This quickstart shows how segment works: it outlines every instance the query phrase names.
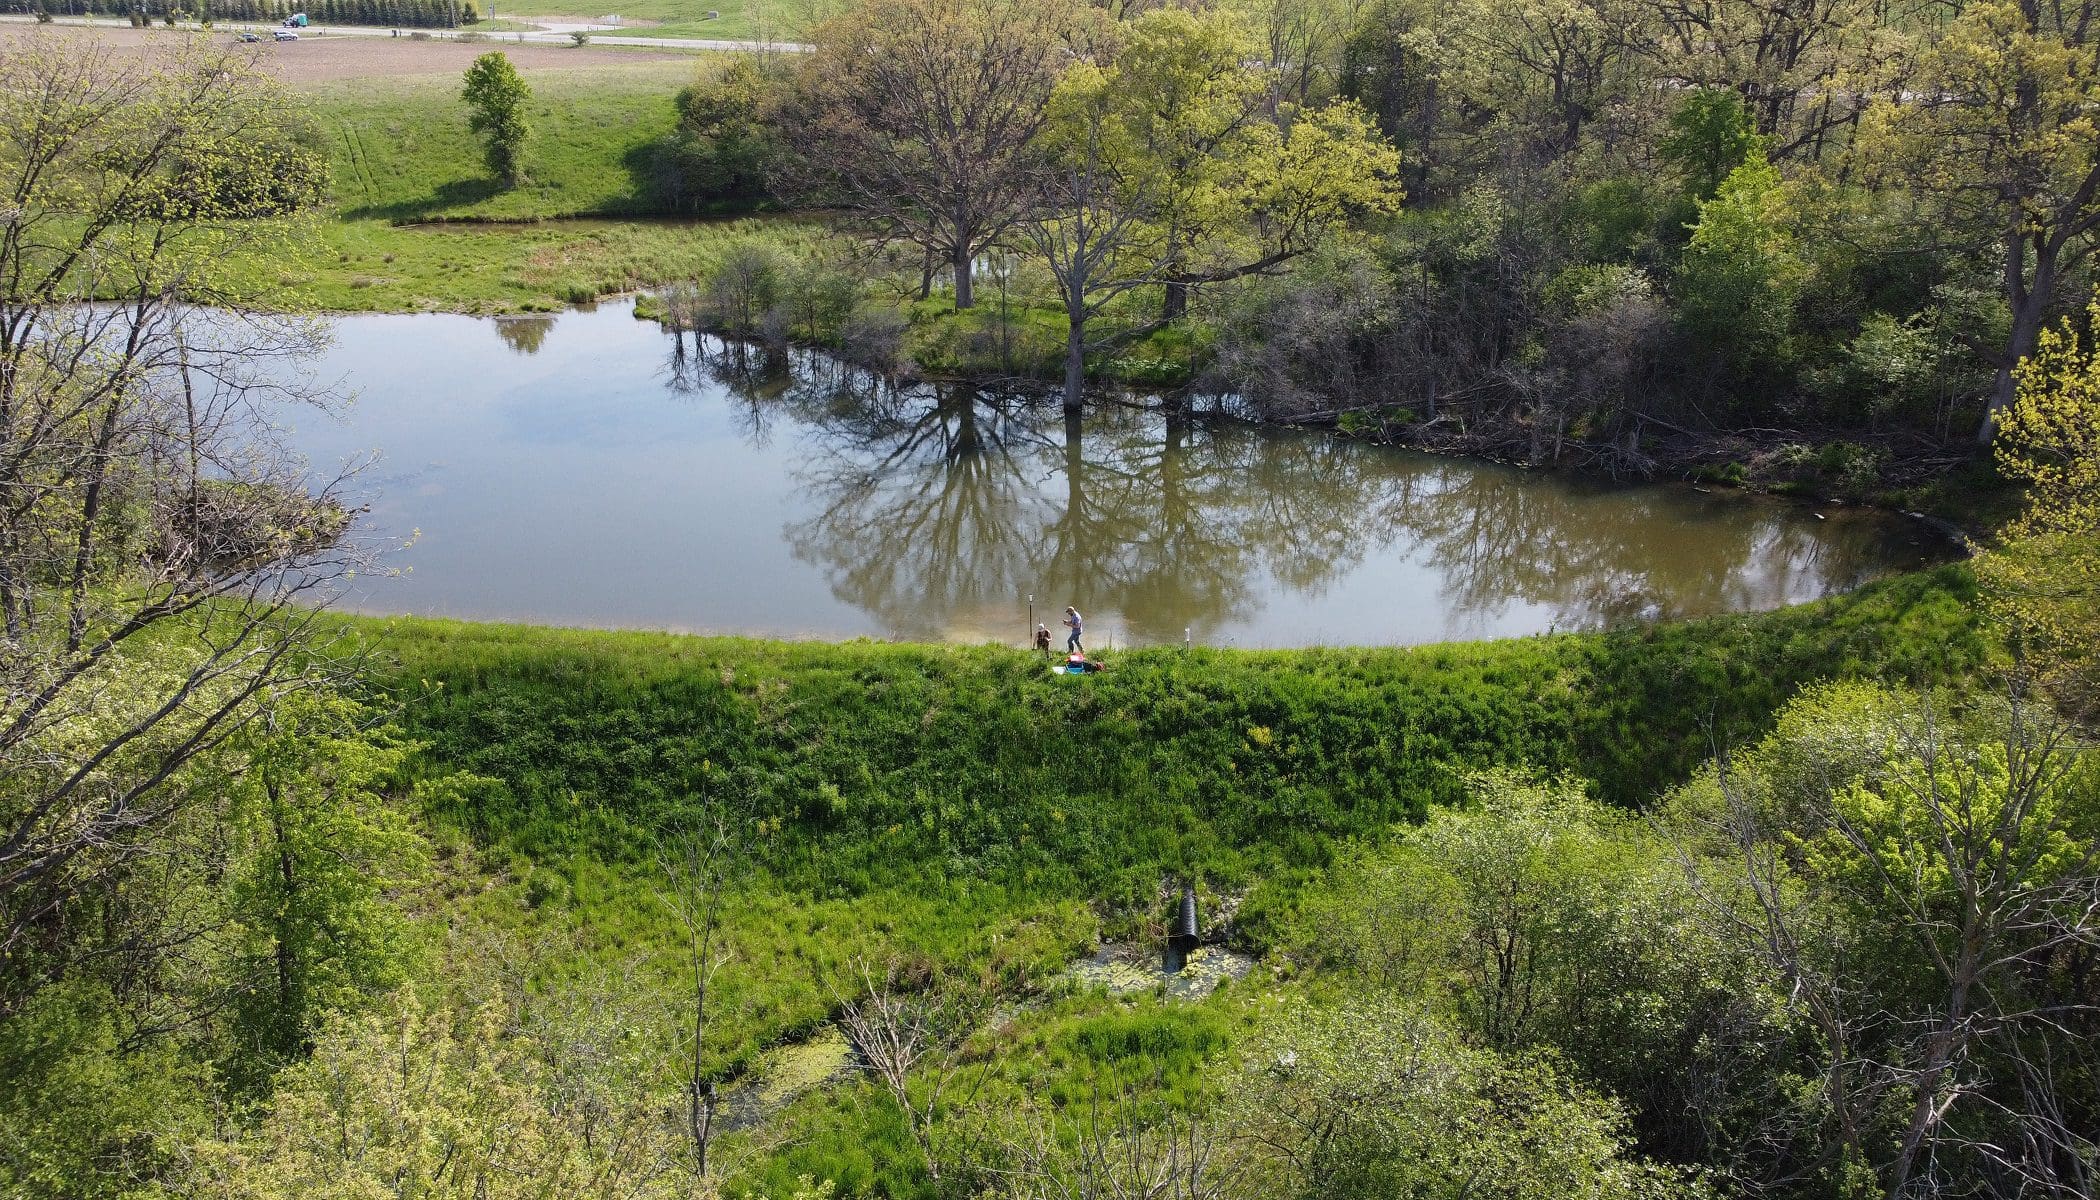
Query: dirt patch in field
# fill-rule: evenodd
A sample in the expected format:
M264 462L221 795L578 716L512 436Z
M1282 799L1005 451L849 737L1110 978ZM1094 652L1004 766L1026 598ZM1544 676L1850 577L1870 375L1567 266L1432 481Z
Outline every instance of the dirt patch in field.
M98 42L118 54L141 57L165 54L194 39L254 54L263 68L292 85L362 78L462 73L474 59L492 49L500 49L522 70L616 66L691 59L690 54L619 48L572 47L503 41L495 35L483 43L402 38L304 34L297 42L240 44L230 29L199 32L119 26L52 25L37 27L0 26L0 55L6 55L8 43L28 38Z

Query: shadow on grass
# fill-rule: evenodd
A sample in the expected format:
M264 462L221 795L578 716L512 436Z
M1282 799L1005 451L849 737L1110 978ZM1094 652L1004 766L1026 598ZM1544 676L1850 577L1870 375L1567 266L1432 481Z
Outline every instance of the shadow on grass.
M636 143L623 154L622 163L630 178L630 194L625 201L637 210L664 215L690 216L699 214L703 209L694 200L685 182L692 164L687 161L689 153L678 138L667 137Z
M701 173L688 148L662 138L640 142L628 148L621 157L628 184L622 193L557 211L560 186L552 189L550 211L535 212L532 205L520 206L522 211L497 216L467 211L504 195L508 189L491 177L456 179L438 185L424 196L343 208L340 215L349 220L380 219L396 225L447 219L514 221L592 217L685 217L746 214L762 208L763 195L707 196L691 181ZM531 191L535 185L529 180L517 190Z
M484 202L500 194L505 190L500 182L490 177L449 181L440 185L426 196L383 204L375 204L343 209L342 216L351 219L382 219L397 224L413 223L444 214L449 210Z

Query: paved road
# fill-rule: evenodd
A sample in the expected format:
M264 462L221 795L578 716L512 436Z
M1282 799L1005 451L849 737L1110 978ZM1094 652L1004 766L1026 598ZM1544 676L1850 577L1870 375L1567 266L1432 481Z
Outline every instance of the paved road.
M809 48L800 42L656 37L598 32L592 32L590 44L704 51L761 51L800 52ZM492 43L525 43L569 45L571 25L545 31L488 33L479 35ZM302 36L346 36L388 38L400 35L393 29L357 26L315 26L299 30ZM81 17L55 16L52 21L59 24L125 27L112 19L90 20ZM0 15L0 23L35 24L35 17L24 15ZM433 39L456 39L459 33L472 31L428 30ZM248 23L226 22L222 28L237 29Z

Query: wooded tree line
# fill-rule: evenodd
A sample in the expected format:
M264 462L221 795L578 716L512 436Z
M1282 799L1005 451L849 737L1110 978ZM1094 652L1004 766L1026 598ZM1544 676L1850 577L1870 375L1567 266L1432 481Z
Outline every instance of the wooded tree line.
M133 16L139 14L158 19L170 15L189 20L276 23L298 11L319 22L414 28L454 28L479 21L475 4L461 0L311 0L310 4L288 0L108 0L9 0L1 11L24 14Z
M322 1014L399 980L409 922L383 895L417 867L420 842L378 786L403 755L340 690L358 676L349 656L312 632L327 582L364 564L346 479L310 470L279 441L278 415L334 401L296 370L323 337L318 325L275 312L258 285L299 252L290 219L325 193L327 160L285 93L240 57L188 45L156 65L26 38L0 59L0 185L12 199L0 232L0 1057L0 1190L15 1196L114 1193L157 1177L219 1102L265 1087L276 1067L303 1054Z
M903 0L860 8L814 28L815 52L794 62L741 64L685 93L682 125L658 156L667 189L684 204L825 203L858 213L877 236L914 247L965 308L977 298L971 264L999 246L1041 263L1040 297L1080 320L1108 311L1120 331L1191 315L1219 335L1212 382L1277 415L1359 406L1398 410L1430 434L1483 435L1548 460L1570 447L1638 468L1659 439L1730 429L1860 436L1887 451L1985 437L2041 327L2083 307L2100 204L2093 123L2100 58L2090 5L2022 3L1677 4L1634 0L1286 0L1185 10L1061 8L993 0Z

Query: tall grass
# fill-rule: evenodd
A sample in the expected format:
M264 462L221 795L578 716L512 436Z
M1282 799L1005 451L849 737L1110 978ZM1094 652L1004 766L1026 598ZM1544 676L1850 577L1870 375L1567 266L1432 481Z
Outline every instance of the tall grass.
M1987 655L1965 569L1953 567L1887 581L1859 593L1780 612L1590 634L1403 649L1253 651L1150 649L1119 656L1102 676L1052 677L1033 654L997 647L790 643L389 619L357 622L411 698L403 712L429 773L468 770L495 781L467 792L447 818L532 856L583 850L609 862L631 857L643 836L693 819L697 797L731 797L773 830L766 866L793 885L830 896L967 876L1049 896L1145 895L1163 871L1238 883L1272 866L1321 863L1335 840L1376 830L1462 796L1465 772L1498 765L1577 774L1612 802L1636 806L1684 775L1716 745L1755 737L1798 684L1859 673L1932 682L1971 672Z
M329 311L415 311L428 309L471 312L551 311L607 295L705 275L728 246L756 239L793 250L819 238L823 226L814 220L774 217L737 220L585 220L506 225L464 223L402 227L375 220L328 222L321 228L322 249L299 267L286 266L284 281L312 304Z

